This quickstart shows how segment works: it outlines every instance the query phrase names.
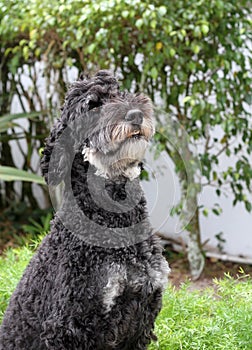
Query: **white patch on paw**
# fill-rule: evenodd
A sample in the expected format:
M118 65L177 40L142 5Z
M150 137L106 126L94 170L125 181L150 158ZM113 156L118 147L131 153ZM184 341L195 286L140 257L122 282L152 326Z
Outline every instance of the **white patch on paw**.
M154 267L150 267L148 271L149 277L150 275L150 280L155 290L156 289L160 288L163 290L167 287L168 281L168 276L170 272L170 270L168 262L164 259L163 260L162 258L161 263Z

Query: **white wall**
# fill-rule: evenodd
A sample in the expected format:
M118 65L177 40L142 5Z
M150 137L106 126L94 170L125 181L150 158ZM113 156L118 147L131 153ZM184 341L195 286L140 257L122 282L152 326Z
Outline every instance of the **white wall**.
M228 197L223 196L217 197L214 189L209 186L204 188L199 198L199 203L209 208L213 207L215 203L219 203L224 212L219 216L210 213L208 217L200 215L200 223L203 242L209 240L207 247L206 245L207 250L216 250L218 242L214 235L223 232L223 239L227 240L223 244L224 252L231 255L252 258L252 215L247 212L242 204L232 207L232 196ZM150 181L143 181L142 185L146 193L151 222L155 229L169 237L175 238L177 240L183 239L185 241L187 236L176 217L171 217L169 213L172 206L176 204L180 196L178 181L177 176L174 171L173 164L167 155L163 155L155 162L151 153L146 156L146 162L145 166L148 171L151 169L154 174L154 178L150 177ZM158 170L160 167L162 169L163 175Z

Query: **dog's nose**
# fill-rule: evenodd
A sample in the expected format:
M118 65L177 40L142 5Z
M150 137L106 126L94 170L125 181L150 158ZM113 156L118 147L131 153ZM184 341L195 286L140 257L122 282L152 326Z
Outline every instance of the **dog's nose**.
M132 123L133 124L142 124L144 114L143 113L143 112L137 109L133 109L133 110L128 111L125 117L125 120Z

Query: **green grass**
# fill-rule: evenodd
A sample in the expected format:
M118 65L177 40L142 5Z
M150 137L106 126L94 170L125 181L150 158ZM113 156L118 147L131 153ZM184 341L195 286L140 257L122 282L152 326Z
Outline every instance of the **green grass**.
M16 287L17 284L22 275L25 268L29 262L33 254L35 249L41 240L43 238L41 237L35 242L29 246L27 245L21 248L10 249L6 250L5 254L2 256L0 256L0 322L2 319L3 315L8 303L10 297Z
M158 342L152 344L148 350L154 350L158 349L167 350L178 350L182 349L191 350L225 350L239 350L243 349L252 350L252 283L251 279L246 279L237 281L227 275L223 280L215 281L216 285L216 289L210 288L203 291L188 291L188 285L184 285L179 291L169 286L164 296L163 303L163 308L156 322L155 332L158 337Z
M228 276L222 280L215 282L217 288L210 288L203 291L188 291L188 284L184 284L180 289L175 289L171 286L166 290L163 301L163 308L156 322L155 332L158 337L158 341L150 345L149 350L179 350L183 349L190 350L240 350L244 349L248 350L252 350L252 282L250 278L240 278L238 281ZM2 317L10 296L17 284L22 274L34 251L34 247L27 246L17 249L11 249L6 252L5 256L0 257L0 317Z

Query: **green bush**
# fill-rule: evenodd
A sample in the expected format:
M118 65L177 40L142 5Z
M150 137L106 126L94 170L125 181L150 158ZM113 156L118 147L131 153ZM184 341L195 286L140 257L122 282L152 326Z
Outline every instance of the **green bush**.
M245 279L241 282L237 281L232 278L227 276L224 280L216 281L216 288L210 288L203 291L188 291L188 284L184 284L180 289L176 289L171 286L168 287L163 300L163 308L156 322L155 332L158 337L158 342L150 344L149 350L155 350L159 349L166 350L198 350L202 349L211 350L240 350L244 349L248 350L252 348L252 340L251 336L252 322L252 287L251 280ZM33 247L26 246L22 248L8 251L5 256L0 258L0 268L1 272L0 283L0 315L1 319L8 303L9 298L16 286L26 266L33 255L34 248L38 243L37 241Z

